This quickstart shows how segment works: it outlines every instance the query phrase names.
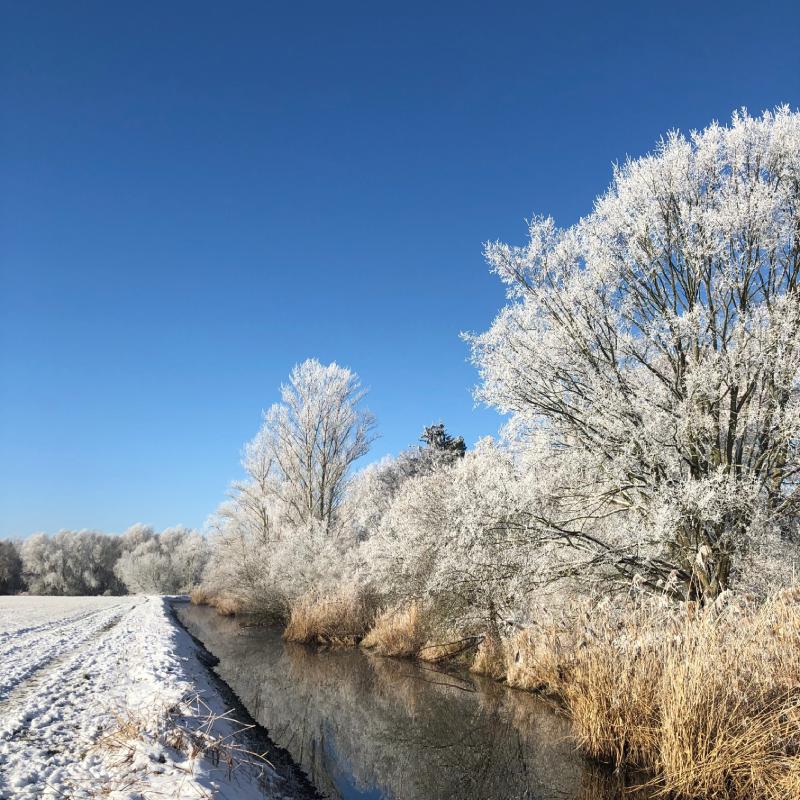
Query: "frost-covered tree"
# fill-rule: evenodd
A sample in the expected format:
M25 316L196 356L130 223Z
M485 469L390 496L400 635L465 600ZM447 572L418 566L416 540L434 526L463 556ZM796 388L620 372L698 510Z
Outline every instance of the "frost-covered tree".
M429 474L439 468L455 464L467 452L463 437L454 437L447 433L443 422L424 427L420 440L425 447L416 446L408 448L395 457L386 457L376 463L369 465L356 474L348 487L346 502L346 514L348 521L354 525L357 531L356 538L363 540L375 532L401 487L410 479Z
M31 536L22 543L20 552L23 563L23 575L30 591L35 594L91 595L124 593L124 587L114 574L114 566L121 552L119 538L92 531L62 531L52 537L42 534Z
M190 529L179 527L164 530L161 534L146 535L152 531L139 525L128 531L128 542L139 540L132 548L125 551L116 563L114 572L131 593L168 594L185 593L200 582L209 556L209 548L205 537Z
M737 112L727 128L716 123L687 137L671 132L652 154L616 167L611 187L582 221L567 229L558 229L551 218L534 218L526 247L490 243L485 252L494 271L507 283L509 302L486 333L471 338L474 359L483 378L478 397L512 417L512 432L518 444L535 443L539 457L548 463L549 491L530 521L541 542L558 542L584 553L587 563L610 576L635 577L650 586L677 585L690 597L711 599L740 577L747 554L797 539L800 330L800 115L785 107L757 118Z
M293 368L289 383L281 388L282 401L268 409L258 434L246 445L242 462L246 477L232 485L229 499L220 506L209 522L214 550L204 583L209 592L231 595L253 610L274 616L284 614L288 601L309 589L335 585L349 569L349 556L355 533L341 513L352 463L366 453L373 438L374 418L361 406L365 393L355 373L335 364L324 366L312 358Z
M527 602L527 593L541 581L542 551L531 548L529 521L536 507L535 496L510 451L486 438L462 458L406 481L394 496L374 536L363 546L374 588L395 601L423 600L443 611L449 622L480 621L494 627L499 617L505 619L517 615Z
M270 460L264 457L257 438L246 447L242 462L247 477L233 484L228 499L222 503L211 517L208 524L211 554L202 585L213 595L224 595L234 598L243 606L248 606L270 616L281 616L285 610L285 599L275 580L275 552L283 534L287 533L284 526L286 516L270 473Z
M355 373L334 363L325 366L315 359L309 359L293 368L289 382L281 390L282 402L274 404L265 414L263 425L254 443L259 455L269 467L268 472L289 516L296 525L316 520L331 528L344 494L348 474L352 464L366 454L372 441L375 422L373 416L361 406L366 392Z
M22 562L15 542L3 540L0 543L0 594L11 594L21 590L23 586L22 575Z
M120 537L120 547L123 552L132 550L142 543L149 541L156 536L156 530L151 526L140 523L136 523L128 528Z

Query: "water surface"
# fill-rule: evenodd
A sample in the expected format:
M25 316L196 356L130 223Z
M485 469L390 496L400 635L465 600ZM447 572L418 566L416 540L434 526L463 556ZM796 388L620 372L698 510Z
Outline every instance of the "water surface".
M567 722L536 696L473 676L445 674L411 662L372 656L357 649L327 650L283 642L277 629L242 627L233 619L221 617L208 607L179 605L175 608L183 624L221 661L215 669L278 746L285 748L324 796L348 800L620 800L625 795L618 779L579 756L570 740Z

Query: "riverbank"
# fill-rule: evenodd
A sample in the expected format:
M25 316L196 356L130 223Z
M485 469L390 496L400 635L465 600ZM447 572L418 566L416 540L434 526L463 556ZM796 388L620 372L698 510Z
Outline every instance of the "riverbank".
M349 800L521 800L532 797L550 800L643 800L650 792L631 792L623 776L584 758L569 739L569 721L535 694L516 690L463 670L443 670L411 661L374 656L358 648L328 648L287 642L277 626L240 626L240 620L218 615L209 607L189 606L178 610L183 622L221 660L215 669L280 746L285 748L324 795Z
M359 643L377 654L438 663L453 661L507 685L544 694L559 704L570 719L572 740L589 757L618 769L646 770L661 790L686 799L714 797L724 800L796 800L800 792L800 592L792 588L759 602L727 594L705 609L638 594L596 604L578 603L568 613L545 615L524 629L491 632L477 627L434 630L428 611L419 603L372 615L357 596L303 597L292 608L284 636L291 640L342 645Z
M230 717L242 728L241 741L250 752L257 753L270 765L274 772L274 784L280 784L280 796L300 800L320 800L321 795L308 780L287 750L277 745L270 736L269 731L254 718L242 700L231 687L214 670L220 660L206 646L204 642L190 631L182 620L178 610L189 602L186 598L171 598L169 602L170 614L174 622L194 643L199 661L206 667L207 679L221 699Z

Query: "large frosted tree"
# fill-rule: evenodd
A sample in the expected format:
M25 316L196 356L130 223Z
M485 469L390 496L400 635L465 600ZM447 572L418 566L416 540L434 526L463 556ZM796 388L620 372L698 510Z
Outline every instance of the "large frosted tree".
M288 383L281 388L281 402L274 404L264 415L263 424L254 438L246 445L242 463L247 477L233 485L229 500L222 504L210 522L216 548L205 584L213 591L230 593L255 610L272 615L285 613L287 600L325 581L334 582L343 566L352 526L343 523L341 508L353 463L367 452L373 438L374 418L362 405L366 392L355 373L334 363L326 366L311 358L293 369Z
M487 258L508 287L509 302L486 333L472 338L473 355L483 380L478 396L511 416L512 437L536 450L535 460L548 463L547 490L530 522L533 540L568 545L601 571L655 586L671 586L693 598L711 599L728 587L754 550L792 540L797 536L800 332L800 115L784 107L757 118L737 112L728 127L715 124L688 137L671 132L652 154L615 168L612 185L587 217L568 229L558 229L551 218L534 218L527 246L487 245Z
M373 439L374 417L361 406L366 392L355 373L334 363L323 365L316 359L309 359L293 368L288 384L282 386L280 403L275 404L265 413L263 426L248 450L248 459L269 464L268 472L286 507L286 511L296 524L317 520L329 528L342 501L350 466L366 453Z

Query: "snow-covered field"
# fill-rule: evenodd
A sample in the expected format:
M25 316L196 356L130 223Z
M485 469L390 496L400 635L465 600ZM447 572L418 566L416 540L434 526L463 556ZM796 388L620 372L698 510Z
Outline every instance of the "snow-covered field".
M189 635L172 620L166 599L158 597L0 597L0 799L77 798L246 798L281 797L275 773L239 750L238 726L221 716L226 710Z

